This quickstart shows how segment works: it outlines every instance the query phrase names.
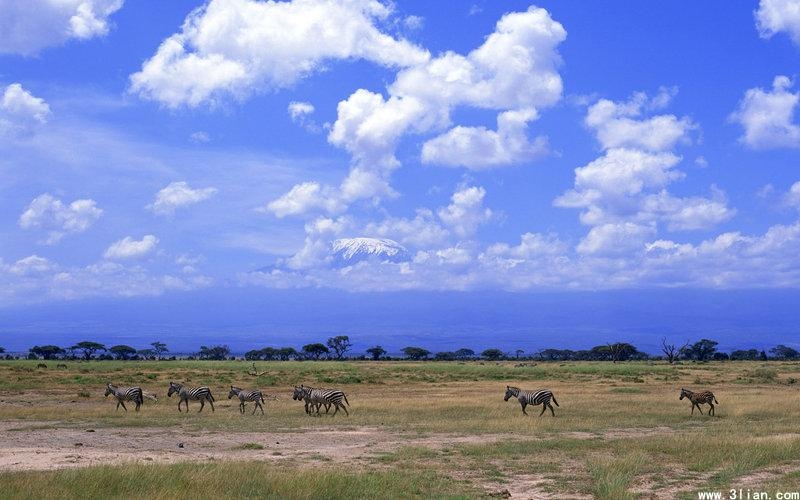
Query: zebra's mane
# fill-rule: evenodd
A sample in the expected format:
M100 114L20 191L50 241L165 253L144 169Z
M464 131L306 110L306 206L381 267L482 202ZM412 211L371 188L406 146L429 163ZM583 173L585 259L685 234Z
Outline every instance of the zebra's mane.
M507 390L511 392L514 396L517 396L519 393L521 389L517 387L511 386L507 386Z

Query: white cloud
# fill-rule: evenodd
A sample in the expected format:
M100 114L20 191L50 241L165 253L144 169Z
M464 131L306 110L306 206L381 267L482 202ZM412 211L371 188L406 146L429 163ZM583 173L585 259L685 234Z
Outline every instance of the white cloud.
M758 9L755 13L756 23L759 34L762 38L770 38L774 35L780 32L786 32L795 44L800 45L800 4L795 0L760 0Z
M471 236L479 226L489 221L493 214L492 210L483 206L483 202L486 192L483 187L469 186L463 186L451 196L451 204L439 210L438 215L442 222L453 230L455 234L463 238Z
M786 194L784 198L785 204L788 206L800 209L800 181L794 183Z
M210 142L211 139L209 134L204 131L197 131L190 134L189 140L196 144L204 144Z
M109 17L123 6L123 0L1 0L0 5L0 53L8 53L26 55L36 54L45 47L59 45L70 39L78 39L83 40L106 35L110 29Z
M418 208L413 219L390 217L378 222L371 222L366 225L363 233L368 236L387 238L395 240L407 246L428 248L442 244L449 239L451 233L440 224L432 210L425 208Z
M340 204L337 199L338 193L334 193L330 188L324 187L316 182L306 182L294 186L290 191L278 198L268 203L266 210L272 213L277 217L281 218L290 215L297 215L306 213L315 210L321 210L324 212L331 213L339 210Z
M731 116L731 120L740 124L744 127L744 135L739 139L743 144L752 149L795 148L800 147L800 126L794 120L796 110L800 101L800 92L793 93L788 90L793 86L791 80L785 76L778 76L774 79L772 89L766 91L760 88L754 88L747 90L738 108Z
M401 165L394 153L401 139L409 133L423 134L441 131L452 125L450 115L453 107L468 106L501 111L496 132L478 128L457 128L427 146L426 159L476 168L515 163L535 158L546 150L544 137L528 141L524 126L537 115L539 109L555 104L561 98L562 82L557 69L561 60L556 48L566 37L566 30L543 9L531 7L527 11L505 14L482 45L465 56L449 51L433 59L425 58L400 70L388 90L388 96L360 88L337 105L337 118L328 135L329 142L348 151L352 157L351 173L339 188L339 198L345 206L357 200L369 199L375 202L397 195L388 183L392 172ZM492 153L489 163L481 165L466 156L477 151ZM444 157L443 146L460 141L460 154Z
M49 105L42 99L34 96L18 83L13 83L6 87L0 100L0 136L9 135L25 134L39 125L46 123L50 115Z
M289 86L309 74L322 70L326 62L331 60L364 59L383 65L397 67L420 63L429 57L427 52L404 40L398 40L380 31L376 24L393 15L392 7L375 0L353 0L348 2L300 0L285 2L262 2L250 0L214 0L193 12L185 19L181 32L167 38L152 57L144 63L140 72L131 75L131 89L142 97L158 101L170 107L191 106L213 103L226 96L241 98L258 91Z
M645 243L656 234L655 226L647 225L642 225L629 222L609 223L592 227L588 234L583 238L575 249L582 254L626 256L645 249Z
M17 261L13 264L9 266L8 271L13 274L19 275L40 274L48 272L53 268L53 264L47 259L36 255L32 255Z
M315 108L311 103L305 102L292 101L288 106L288 111L293 121L300 121L306 116L313 114L315 110Z
M618 103L605 99L601 100L589 107L585 123L596 131L597 137L604 149L625 147L630 148L639 148L651 151L663 151L671 148L680 140L686 140L688 132L696 127L688 117L678 118L673 115L659 115L644 119L640 117L644 109L658 109L667 105L674 93L663 89L654 99L648 99L645 93L636 93L628 102Z
M174 213L175 209L198 203L211 197L217 192L216 188L211 187L199 189L193 189L184 181L171 183L157 193L155 201L146 207L158 215L170 215Z
M153 235L147 234L140 240L135 240L129 236L115 242L105 251L104 256L107 259L126 259L144 256L154 250L159 240Z
M458 126L439 136L426 142L422 149L422 162L449 166L462 166L475 171L500 166L511 165L533 160L543 156L548 152L547 139L542 135L530 141L526 135L528 122L537 119L538 115L534 109L517 110L500 113L497 120L498 124L497 131L488 130L484 127L470 127Z
M18 222L22 229L41 229L47 231L48 235L45 244L50 245L58 243L65 235L84 232L102 215L103 211L96 207L96 201L89 199L82 199L76 200L67 205L49 194L45 193L35 198L21 215Z

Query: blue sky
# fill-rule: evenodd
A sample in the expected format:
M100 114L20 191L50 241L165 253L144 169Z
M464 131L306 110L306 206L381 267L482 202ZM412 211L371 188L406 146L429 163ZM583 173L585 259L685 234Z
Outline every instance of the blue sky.
M647 290L723 291L776 289L794 293L800 283L800 195L797 61L800 50L800 2L785 0L753 2L537 2L380 2L376 0L262 2L256 1L0 0L0 308L13 309L63 303L97 304L240 290L267 296L293 289L359 294L448 292L533 294ZM407 250L402 261L373 258L344 266L332 257L332 243L357 238L386 240Z

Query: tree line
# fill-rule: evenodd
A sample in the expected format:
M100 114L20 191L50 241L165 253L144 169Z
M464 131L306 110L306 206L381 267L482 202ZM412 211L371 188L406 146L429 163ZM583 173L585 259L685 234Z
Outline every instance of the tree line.
M411 360L462 361L482 359L489 361L512 360L569 361L608 361L615 362L637 360L665 360L671 363L682 360L693 361L726 360L800 360L800 352L792 347L779 345L766 351L757 349L735 350L728 353L717 350L718 341L702 339L694 343L674 344L662 338L661 353L655 356L642 351L630 343L620 342L600 345L584 350L546 348L533 353L526 353L520 349L509 352L496 348L485 349L479 353L469 348L463 348L453 351L432 352L422 347L410 346L401 349L403 356L399 358L388 356L388 351L379 345L366 349L364 354L352 355L352 343L347 335L329 337L326 342L309 343L298 349L291 347L268 347L246 351L244 359L254 361L323 360L363 359L376 360L402 359ZM165 343L158 341L150 343L148 348L139 349L126 345L107 346L93 341L83 341L69 347L50 345L34 346L28 351L27 359L138 360L174 359ZM200 346L199 351L190 355L186 359L215 360L236 359L227 345ZM0 355L6 350L0 346Z

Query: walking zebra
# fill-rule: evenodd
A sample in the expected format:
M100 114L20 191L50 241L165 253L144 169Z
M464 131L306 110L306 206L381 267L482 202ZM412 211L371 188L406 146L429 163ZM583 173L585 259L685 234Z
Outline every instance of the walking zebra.
M168 393L168 397L172 397L172 394L177 393L180 399L178 405L179 412L181 412L181 403L185 402L187 411L188 414L188 400L199 400L201 405L199 412L201 412L204 407L206 401L208 401L211 406L213 413L214 409L213 403L215 400L209 388L205 386L194 388L185 388L183 385L170 382Z
M556 406L560 406L552 392L546 389L531 391L522 390L516 387L508 386L507 387L503 401L507 401L512 397L516 397L522 406L522 412L526 415L528 415L525 409L527 405L531 405L535 406L541 404L543 405L542 411L540 417L548 407L551 411L552 415L555 416L553 406L549 403L552 401Z
M105 398L109 395L114 395L118 402L117 403L116 410L118 411L120 405L127 411L124 401L133 401L135 404L135 410L139 411L140 407L143 403L143 390L139 387L121 388L108 383L105 392Z
M707 391L695 392L682 388L679 400L687 398L691 401L692 405L691 411L692 415L695 407L695 405L702 415L703 412L699 404L709 404L710 407L708 415L715 415L715 410L714 403L719 404L714 395L711 391Z
M240 412L244 414L246 401L251 401L255 403L255 406L253 412L254 416L256 409L261 409L262 415L264 414L264 410L261 404L265 401L260 390L244 390L234 386L232 386L228 395L228 399L232 399L234 397L238 397L240 404Z
M293 400L305 400L305 405L306 413L311 413L309 405L316 405L316 414L319 414L321 405L326 405L326 414L331 404L335 407L334 417L341 407L349 417L349 413L342 401L348 405L349 403L344 392L336 389L317 389L307 386L302 385L294 387Z

